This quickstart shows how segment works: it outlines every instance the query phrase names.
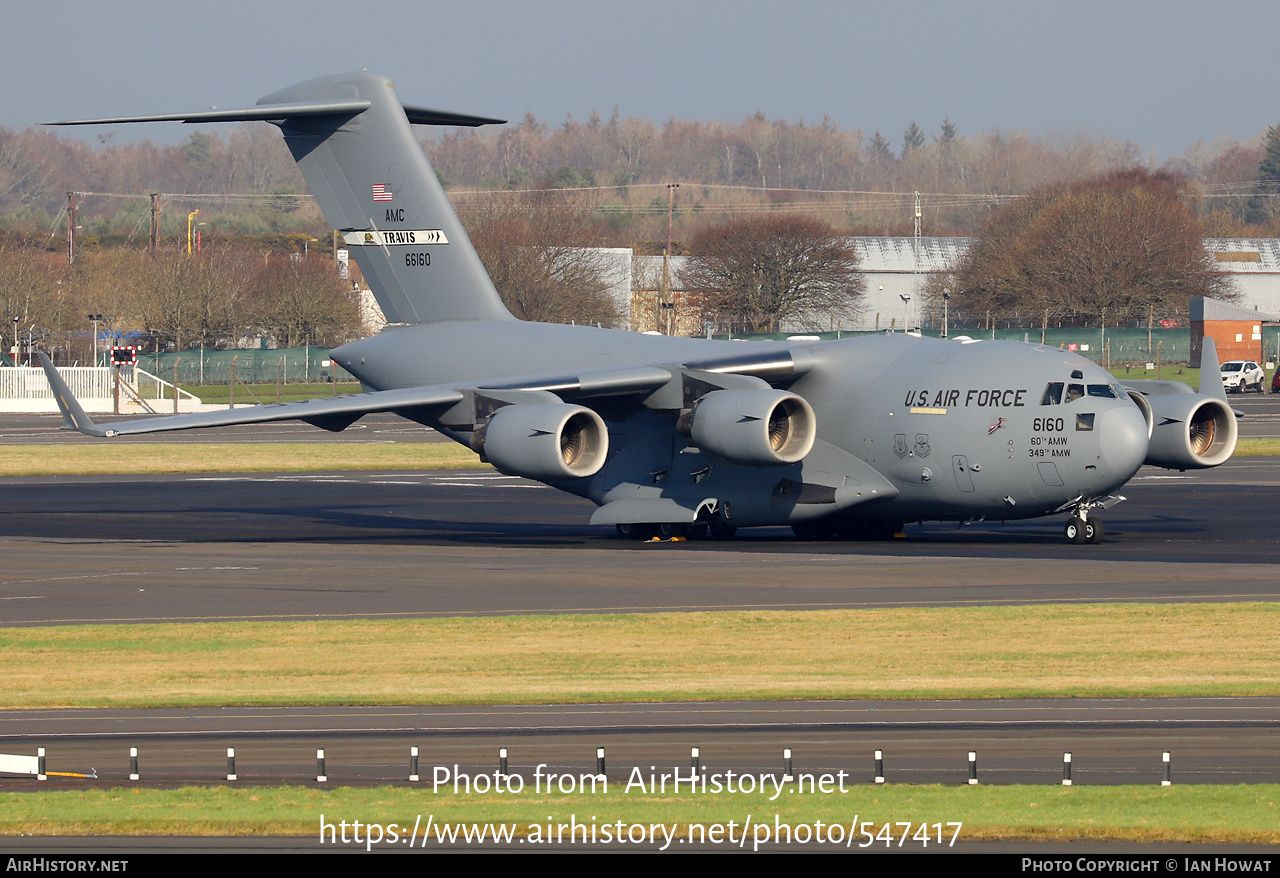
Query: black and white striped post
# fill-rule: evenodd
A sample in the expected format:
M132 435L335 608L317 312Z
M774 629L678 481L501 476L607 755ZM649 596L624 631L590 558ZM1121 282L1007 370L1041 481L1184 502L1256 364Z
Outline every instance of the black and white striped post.
M606 776L605 748L599 746L596 750L596 771L597 779L603 780Z
M1171 759L1169 751L1164 751L1162 755L1164 774L1161 786L1171 786Z
M410 761L409 782L419 782L419 769L418 765L419 755L419 751L417 746L411 746L410 757Z
M793 769L792 750L789 748L784 748L784 775L782 779L782 783L789 783L793 781Z
M694 746L691 750L691 773L696 778L700 773L700 749Z
M977 772L976 751L968 751L969 768L968 785L978 785Z
M506 747L499 749L499 766L498 773L503 776L508 775L508 752Z
M874 752L875 771L874 784L881 785L885 783L883 760L883 755L881 750L877 749Z
M317 749L317 775L316 779L317 783L323 783L327 782L327 777L325 763L325 753L324 749Z
M138 764L138 749L135 747L130 747L130 769L129 780L136 781L140 779Z
M42 747L37 749L37 780L42 781L47 780L46 767L46 749Z
M229 747L226 752L227 754L227 774L226 779L229 781L237 781L237 775L235 761L235 749Z
M1071 771L1071 767L1072 757L1071 752L1064 752L1063 763L1063 769L1062 786L1072 786Z

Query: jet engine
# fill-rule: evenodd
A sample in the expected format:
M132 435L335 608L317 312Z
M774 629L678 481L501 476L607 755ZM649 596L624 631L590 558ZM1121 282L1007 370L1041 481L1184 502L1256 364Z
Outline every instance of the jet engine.
M1238 427L1235 415L1227 404L1214 398L1196 394L1180 394L1165 396L1149 396L1147 400L1154 414L1154 426L1145 463L1172 469L1204 468L1217 466L1229 459L1237 444Z
M805 458L813 446L816 436L816 424L813 409L803 398L792 392L769 390L713 391L699 398L680 418L676 429L705 453L714 458L734 463L761 467L796 463Z
M498 409L489 419L487 424L473 435L471 445L502 472L543 481L556 481L594 476L604 465L608 451L608 431L602 418L592 410L581 406L549 403L545 404L515 404Z

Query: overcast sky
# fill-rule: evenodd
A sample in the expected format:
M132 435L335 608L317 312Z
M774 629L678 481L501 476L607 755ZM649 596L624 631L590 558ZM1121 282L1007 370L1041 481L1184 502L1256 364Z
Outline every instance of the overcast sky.
M390 74L407 103L519 120L526 110L549 122L619 109L623 115L736 122L758 110L770 118L817 123L827 114L844 129L880 130L899 147L903 130L914 120L931 135L948 115L964 135L1003 130L1041 134L1082 132L1132 141L1159 162L1201 141L1253 138L1280 120L1279 4L1274 0L1126 2L1122 0L929 2L746 0L495 2L367 2L232 0L106 3L49 1L5 6L6 46L0 60L8 93L0 109L0 124L14 129L53 119L244 106L285 85L327 73L363 68ZM120 139L182 140L192 129L175 124L152 124L119 133ZM71 135L94 139L105 129L75 129Z

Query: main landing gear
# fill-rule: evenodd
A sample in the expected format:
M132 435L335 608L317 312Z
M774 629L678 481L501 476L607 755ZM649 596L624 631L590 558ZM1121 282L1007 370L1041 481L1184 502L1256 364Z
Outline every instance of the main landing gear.
M1095 544L1103 542L1105 532L1104 525L1100 519L1087 517L1084 513L1079 512L1068 519L1064 529L1064 535L1067 542L1077 544L1086 543Z

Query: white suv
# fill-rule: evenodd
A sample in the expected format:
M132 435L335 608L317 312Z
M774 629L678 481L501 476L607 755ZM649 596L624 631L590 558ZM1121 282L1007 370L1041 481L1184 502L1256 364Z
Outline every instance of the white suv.
M1262 367L1254 361L1229 361L1221 364L1221 374L1225 390L1229 392L1244 392L1251 389L1261 393L1265 380L1265 373Z

